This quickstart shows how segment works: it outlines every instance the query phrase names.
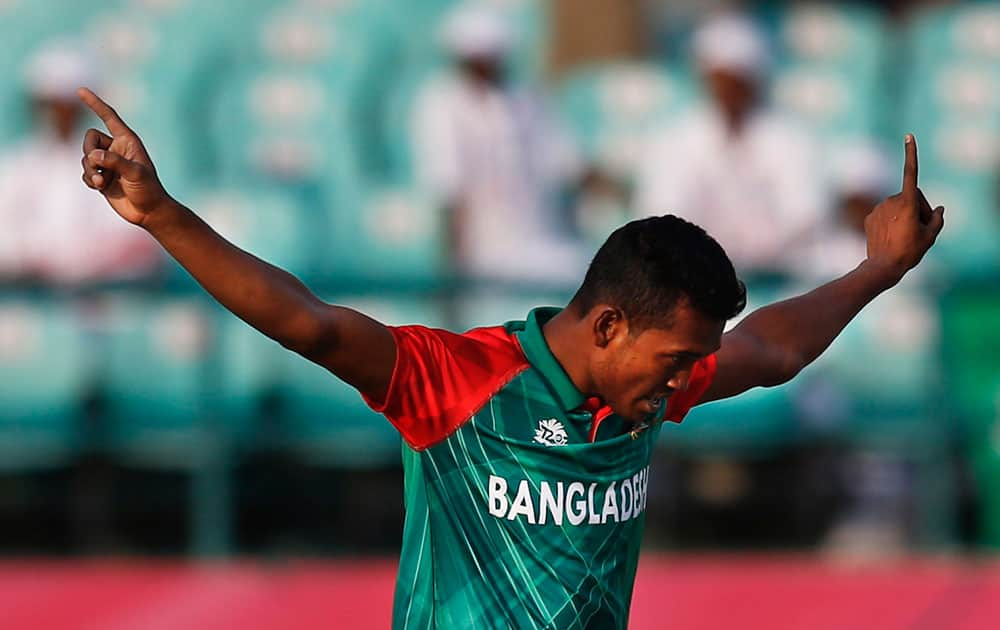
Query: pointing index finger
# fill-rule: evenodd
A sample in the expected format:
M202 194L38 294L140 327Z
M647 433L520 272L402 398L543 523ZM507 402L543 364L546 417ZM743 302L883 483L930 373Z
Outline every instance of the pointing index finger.
M914 135L907 133L904 140L905 152L905 160L903 174L902 192L903 196L912 199L916 197L918 184L918 159L916 141Z
M80 88L77 93L79 97L105 124L110 132L115 136L132 133L130 129L110 105L109 105L88 88Z

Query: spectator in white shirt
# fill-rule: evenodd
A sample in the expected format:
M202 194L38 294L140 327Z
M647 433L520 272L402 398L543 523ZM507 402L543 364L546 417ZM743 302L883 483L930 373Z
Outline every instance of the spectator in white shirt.
M452 67L429 80L419 93L411 123L412 147L418 184L433 194L449 213L453 259L463 273L478 277L520 280L565 281L575 279L585 262L581 247L560 232L555 199L561 187L579 178L581 169L574 146L552 118L539 97L524 87L512 85L506 64L513 45L513 33L501 14L486 5L472 3L461 6L446 19L441 39L453 62Z
M796 255L823 214L825 195L813 145L808 135L767 105L765 98L770 57L766 40L756 26L746 18L731 13L711 19L694 34L694 56L709 100L684 116L676 123L652 135L637 174L635 210L641 216L675 213L702 226L724 246L740 272L787 273L802 262Z
M140 230L136 230L106 212L106 208L79 179L81 134L79 127L84 111L75 92L80 85L94 85L94 60L79 47L70 42L56 41L43 46L26 65L26 83L38 126L29 137L5 150L0 160L0 276L12 281L37 282L59 286L73 286L95 282L131 279L151 274L158 268L161 258L155 242Z

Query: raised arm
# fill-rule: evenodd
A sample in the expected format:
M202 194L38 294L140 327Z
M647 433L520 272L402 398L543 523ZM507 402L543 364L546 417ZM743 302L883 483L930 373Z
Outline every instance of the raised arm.
M756 310L723 337L715 380L700 402L705 402L733 396L757 386L774 386L788 381L819 356L863 307L881 293L897 284L908 271L917 265L935 241L943 226L943 206L932 209L917 185L918 163L916 142L911 134L905 137L905 160L902 191L879 204L865 220L868 256L855 270L806 294Z
M191 211L170 197L159 182L154 166L139 137L128 127L111 107L89 90L81 89L78 96L105 122L110 136L94 128L87 131L83 147L83 180L86 185L101 192L115 211L127 221L146 230L220 303L247 323L284 346L321 365L375 400L384 398L392 374L396 350L393 336L387 328L369 317L347 308L327 304L317 298L294 276L261 260L229 243Z

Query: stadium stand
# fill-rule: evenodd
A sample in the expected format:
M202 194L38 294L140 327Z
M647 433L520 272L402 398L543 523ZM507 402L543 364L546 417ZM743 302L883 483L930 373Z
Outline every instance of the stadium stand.
M0 467L6 470L31 470L66 466L83 444L83 402L88 386L88 348L71 303L64 301L49 301L6 294L0 300L0 430Z
M168 188L235 243L301 277L319 291L394 323L419 322L459 329L520 318L537 303L563 303L572 288L462 286L444 260L445 217L413 185L405 135L415 87L442 63L434 33L452 0L251 0L245 3L199 3L192 0L113 0L95 3L7 0L0 3L0 138L13 141L29 127L19 67L41 41L55 37L81 37L99 51L108 81L101 90L145 139ZM811 440L843 439L855 447L899 451L959 443L980 479L984 510L981 540L1000 546L999 460L993 447L1000 380L996 370L1000 239L997 181L1000 134L1000 9L985 3L923 9L895 25L875 7L850 3L808 3L761 13L778 51L772 98L830 144L865 135L891 142L912 129L920 140L922 186L930 200L948 206L948 226L934 252L930 286L875 303L796 386L761 390L695 410L687 422L664 431L664 446L677 454L719 453L749 455L794 448ZM131 466L191 472L209 458L278 448L319 467L375 468L396 461L399 441L389 424L369 410L350 387L281 349L211 303L177 270L166 286L118 287L89 305L44 290L28 294L9 286L0 291L0 469L18 471L71 467L93 438L114 460ZM588 159L625 178L634 171L636 147L650 129L696 102L697 90L681 54L577 69L555 88L555 102ZM544 77L545 3L496 0L519 26L515 73L538 80ZM752 303L764 304L795 289L788 284L753 287ZM103 404L87 407L98 392Z

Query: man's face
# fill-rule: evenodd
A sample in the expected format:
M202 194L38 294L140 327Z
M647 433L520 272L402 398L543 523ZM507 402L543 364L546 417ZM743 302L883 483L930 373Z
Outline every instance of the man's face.
M35 110L43 117L44 124L56 134L60 139L67 140L76 136L77 128L77 123L83 112L80 102L76 99L40 99L36 100Z
M718 108L731 117L742 117L755 106L759 92L759 87L756 81L738 73L724 69L710 69L704 73L704 79L707 90Z
M649 327L636 334L628 331L628 322L623 319L613 322L603 345L598 344L592 366L592 377L599 393L617 414L634 422L644 421L658 411L660 405L665 405L672 392L685 389L693 367L698 360L718 350L726 321L712 319L700 314L683 301L676 306L668 328Z
M458 58L458 65L464 74L474 80L490 85L497 85L503 82L506 73L504 59L498 55L481 55L477 56L467 56Z

